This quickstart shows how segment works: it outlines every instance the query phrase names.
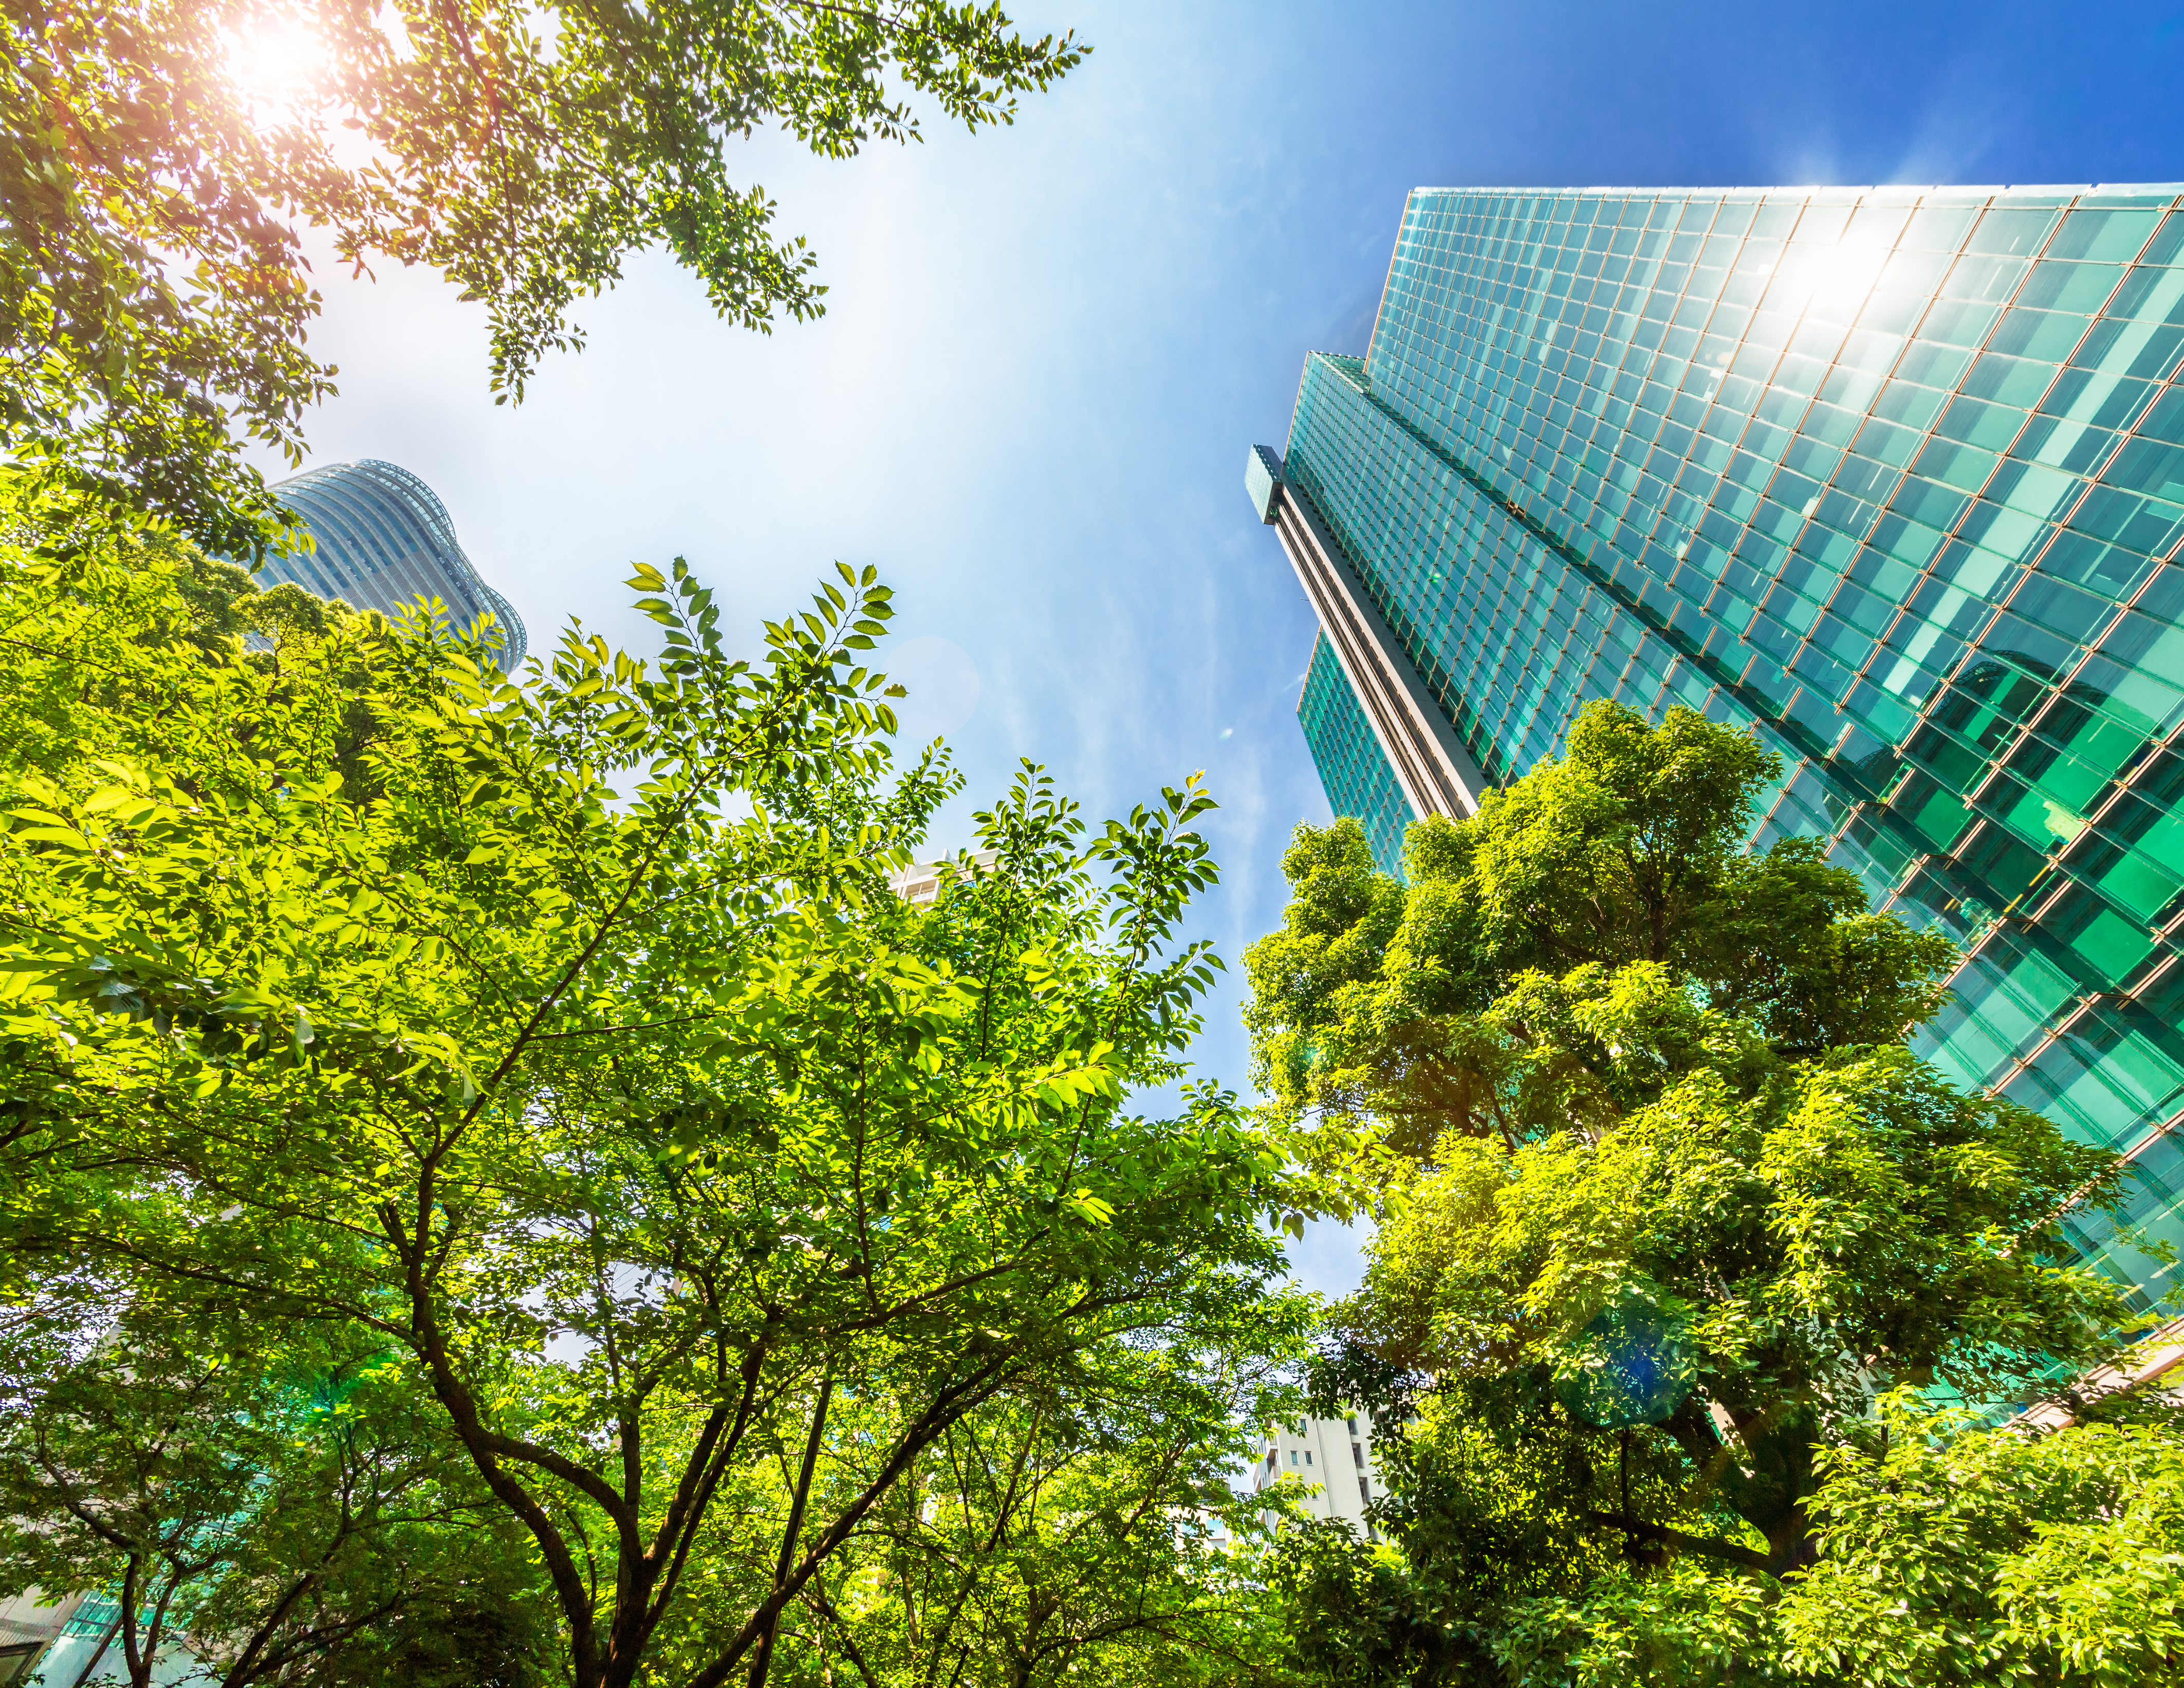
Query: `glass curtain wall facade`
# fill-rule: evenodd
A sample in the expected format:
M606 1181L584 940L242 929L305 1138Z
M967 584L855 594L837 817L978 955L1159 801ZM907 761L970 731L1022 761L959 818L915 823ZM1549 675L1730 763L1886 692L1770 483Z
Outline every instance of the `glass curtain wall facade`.
M1328 790L1345 794L1339 812L1361 819L1378 863L1399 862L1404 831L1418 817L1395 778L1375 737L1373 724L1354 695L1329 642L1323 636L1317 640L1299 702L1298 714Z
M2184 570L2173 559L2184 529L2184 188L1416 192L1409 199L1368 355L1308 359L1285 454L1255 448L1246 483L1302 573L1338 567L1358 584L1488 782L1514 778L1557 743L1584 703L1611 696L1655 718L1677 702L1757 729L1786 759L1752 837L1821 834L1883 906L1965 947L1953 1003L1918 1048L1961 1082L2006 1093L2137 1163L2136 1221L2184 1246ZM1381 865L1399 869L1388 724L1323 636L1299 713L1335 810L1364 816ZM2092 1225L2079 1245L2153 1305L2177 1273Z
M316 542L311 553L267 559L259 571L260 584L294 584L317 595L392 615L425 599L437 599L448 607L456 628L466 629L482 615L493 615L503 636L498 660L504 672L512 672L523 660L527 643L523 623L508 601L484 582L463 551L443 505L421 478L391 463L367 459L358 462L329 465L277 484L272 490L280 502L302 517Z

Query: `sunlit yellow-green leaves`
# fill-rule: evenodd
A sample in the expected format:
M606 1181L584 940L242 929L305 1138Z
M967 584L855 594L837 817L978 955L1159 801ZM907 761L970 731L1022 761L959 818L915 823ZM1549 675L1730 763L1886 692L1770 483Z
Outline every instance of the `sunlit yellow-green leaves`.
M1183 1065L1215 958L1178 933L1190 897L1215 878L1199 823L1212 801L1194 779L1095 831L1033 766L975 820L974 851L935 903L912 908L887 887L958 781L938 750L895 764L887 678L866 652L893 613L876 574L838 567L799 616L766 623L759 661L730 657L710 593L682 561L632 579L662 648L640 658L576 627L516 679L449 634L345 614L262 616L243 582L221 577L261 649L182 614L183 561L145 575L116 544L66 565L0 551L0 609L33 653L0 677L0 1037L7 1267L56 1333L90 1331L117 1297L237 1322L276 1351L288 1330L335 1332L396 1354L412 1410L483 1487L493 1529L522 1533L535 1619L583 1688L743 1677L777 1644L819 1657L889 1616L830 1579L897 1485L922 1484L947 1439L1027 1432L1063 1465L1111 1413L1162 1416L1150 1346L1183 1344L1215 1370L1295 1350L1305 1311L1269 1288L1282 1263L1269 1221L1298 1223L1318 1199L1236 1098ZM1232 1438L1198 1390L1168 1474L1148 1466L1148 1503L1172 1518ZM1134 1097L1178 1093L1174 1118L1145 1118Z
M1741 855L1753 793L1776 770L1750 737L1678 709L1657 725L1600 705L1581 717L1567 748L1458 824L1431 819L1411 830L1406 883L1377 875L1356 822L1301 831L1285 862L1295 893L1282 930L1252 947L1250 1022L1278 1120L1380 1223L1313 1388L1323 1410L1357 1401L1376 1410L1394 1556L1323 1540L1287 1552L1293 1649L1306 1668L1357 1683L1656 1684L2153 1680L2176 1661L2165 1639L2131 1652L2113 1639L2114 1614L2169 1538L2120 1516L2059 1535L2060 1512L1998 1494L1965 1506L2017 1546L1967 1563L1921 1502L1881 1506L1870 1456L1877 1436L1962 1433L1884 1418L1875 1398L1906 1387L2008 1409L2115 1355L2142 1317L2115 1284L2068 1260L2065 1210L2117 1212L2126 1188L2116 1162L2012 1102L1963 1095L1904 1048L1908 1029L1936 1006L1950 947L1869 912L1858 885L1804 838ZM1947 1596L1896 1589L1897 1562L1949 1581ZM2148 1469L2175 1454L2174 1428L2146 1431ZM2079 1602L2067 1624L2019 1586ZM1958 1645L1944 1606L1985 1614ZM2041 1458L2092 1457L2067 1432ZM1964 1469L2004 1450L1968 1441Z

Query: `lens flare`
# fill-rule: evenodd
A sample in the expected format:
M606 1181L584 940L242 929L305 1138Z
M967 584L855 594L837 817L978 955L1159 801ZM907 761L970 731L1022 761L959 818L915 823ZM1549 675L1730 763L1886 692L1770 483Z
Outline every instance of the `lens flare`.
M1673 1414L1696 1383L1696 1356L1687 1333L1679 1320L1641 1293L1627 1292L1598 1314L1570 1344L1569 1364L1556 1386L1557 1396L1574 1417L1602 1428L1620 1428L1661 1422Z
M318 103L319 85L326 58L323 44L314 33L292 19L268 18L226 33L226 59L228 75L252 120L260 123L289 123Z

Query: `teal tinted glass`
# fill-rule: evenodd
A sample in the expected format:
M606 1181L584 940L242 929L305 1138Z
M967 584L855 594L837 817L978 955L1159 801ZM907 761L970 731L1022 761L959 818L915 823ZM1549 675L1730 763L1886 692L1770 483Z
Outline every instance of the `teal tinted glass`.
M1357 817L1362 820L1379 869L1400 875L1403 833L1415 817L1329 644L1323 636L1316 644L1299 704L1299 718L1334 813Z

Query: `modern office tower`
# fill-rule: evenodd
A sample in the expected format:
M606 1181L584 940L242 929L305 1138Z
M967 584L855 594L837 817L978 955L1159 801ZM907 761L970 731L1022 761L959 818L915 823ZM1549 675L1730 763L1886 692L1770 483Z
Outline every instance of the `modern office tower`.
M1306 1497L1306 1507L1318 1518L1347 1519L1362 1536L1372 1533L1363 1509L1376 1495L1372 1462L1373 1439L1368 1416L1354 1413L1344 1418L1307 1418L1296 1424L1275 1426L1266 1433L1263 1454L1253 1466L1252 1492L1259 1494L1286 1478L1319 1491Z
M103 1594L71 1594L45 1605L42 1590L33 1588L0 1602L0 1688L12 1688L20 1684L39 1684L43 1688L71 1688L87 1680L125 1680L125 1673L118 1669L121 1649L111 1645L120 1624L120 1606ZM103 1662L107 1668L99 1679L92 1679L91 1672Z
M259 571L262 585L292 583L315 595L392 615L426 597L445 603L457 629L465 629L482 614L492 614L504 635L499 665L509 673L521 664L527 645L523 623L508 601L484 582L463 551L441 500L421 478L390 462L367 460L326 466L277 484L272 489L280 502L302 517L317 542L311 553L270 558Z
M2132 1217L2154 1236L2184 1245L2184 584L2175 555L2184 520L2184 211L2170 187L1660 191L1418 190L1409 199L1368 355L1308 358L1284 454L1252 449L1246 486L1288 551L1322 623L1299 713L1335 811L1362 816L1381 865L1398 871L1401 827L1415 814L1468 813L1483 785L1514 778L1557 743L1585 702L1613 696L1655 718L1676 702L1757 729L1786 763L1752 840L1817 833L1889 910L1944 931L1970 953L1919 1052L1962 1082L2008 1095L2137 1162ZM2153 1306L2176 1273L2090 1221L2077 1243Z

